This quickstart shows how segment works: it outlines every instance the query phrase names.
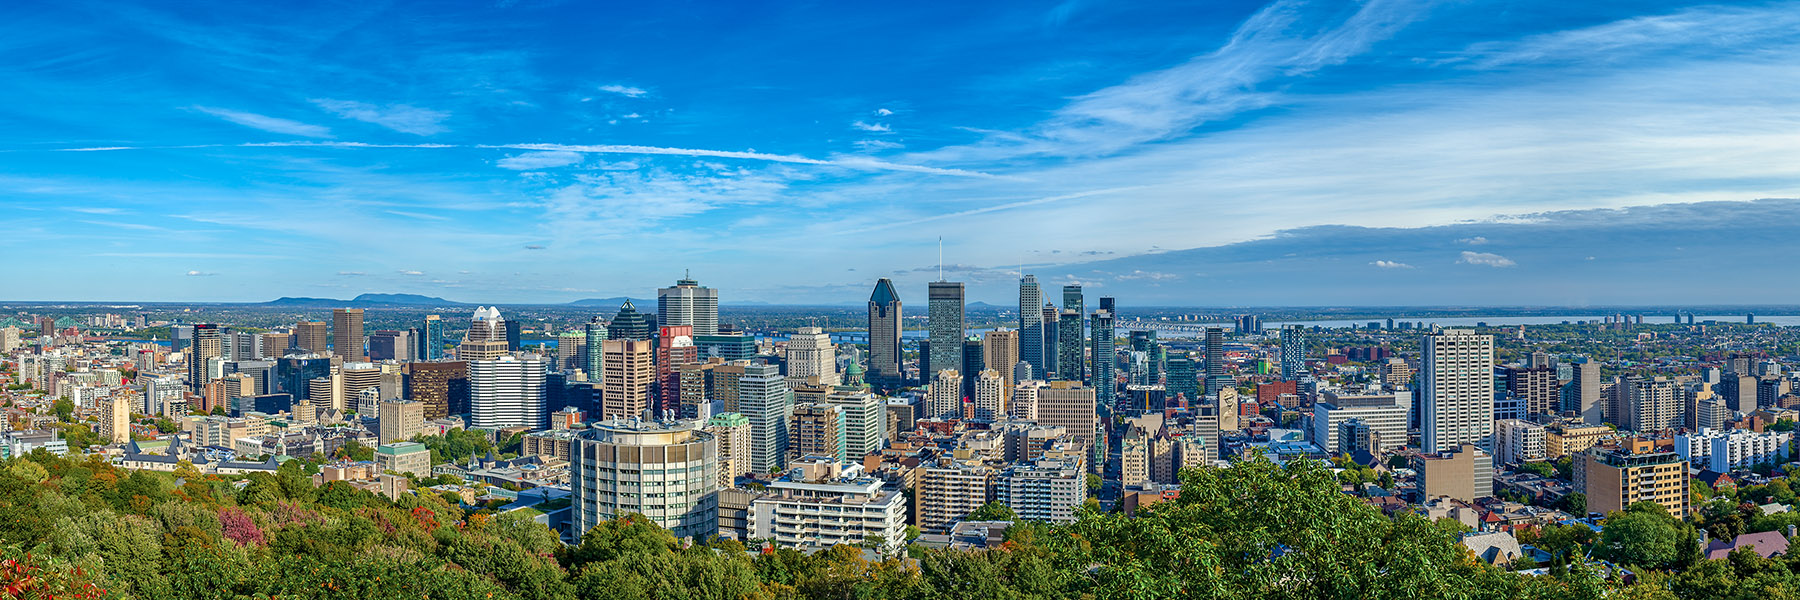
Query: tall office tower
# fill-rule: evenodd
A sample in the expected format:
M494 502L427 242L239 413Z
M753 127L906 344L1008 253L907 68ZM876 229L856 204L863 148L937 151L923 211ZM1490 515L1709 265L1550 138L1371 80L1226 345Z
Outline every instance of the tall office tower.
M865 391L837 389L827 394L824 402L836 406L843 411L846 425L845 431L845 451L850 460L857 461L868 455L881 452L887 429L887 414L885 398L881 395Z
M555 371L570 372L577 369L585 369L585 358L587 342L585 333L580 331L569 331L558 334L557 339L558 344L555 353L556 358Z
M1505 369L1507 390L1522 402L1527 416L1531 416L1556 413L1559 409L1560 389L1556 368L1547 365L1539 367L1509 367Z
M1600 364L1584 357L1582 361L1572 364L1572 376L1565 399L1563 410L1577 412L1585 424L1596 426L1602 424L1606 417L1605 413L1606 403L1602 401L1600 373Z
M1437 453L1452 449L1464 443L1473 444L1491 453L1492 442L1494 386L1493 373L1493 336L1475 333L1471 330L1447 329L1421 338L1420 398L1423 453Z
M504 334L504 338L506 342L508 352L516 352L522 350L522 322L517 320L503 322Z
M993 369L979 371L979 376L973 378L975 382L973 400L973 417L977 420L991 421L1004 417L1007 413L1007 395L1011 388L1006 385L1006 379L1002 377L1001 373Z
M470 327L463 341L457 349L457 359L465 361L491 360L509 353L506 337L506 322L496 307L478 307L471 317Z
M650 396L655 380L654 349L652 341L633 339L609 339L602 342L604 367L601 419L635 419L644 417L644 410L650 406Z
M721 413L708 420L704 430L717 436L719 452L719 481L721 486L732 487L736 477L750 473L751 439L751 429L748 419L739 413Z
M207 369L208 359L221 357L223 353L222 332L217 324L194 324L193 344L188 357L188 383L196 391L203 390L206 383L210 382Z
M321 321L299 321L295 327L295 347L315 354L325 354L328 350L327 324Z
M956 369L944 369L936 372L928 387L924 416L928 418L959 418L963 385L962 378Z
M1646 378L1634 374L1623 381L1623 415L1617 421L1622 429L1643 433L1655 432L1681 426L1684 419L1683 405L1679 400L1677 383L1664 377Z
M1161 346L1157 341L1155 330L1138 330L1129 332L1130 350L1135 353L1141 353L1144 359L1143 371L1140 383L1144 385L1155 385L1161 383L1162 362L1167 357Z
M342 407L334 407L357 413L362 416L374 417L373 412L362 412L357 403L363 390L380 387L383 372L379 366L368 362L344 362L340 371L343 381L343 395L346 400L346 405Z
M1305 361L1307 354L1307 344L1305 328L1301 325L1292 324L1283 326L1280 333L1281 365L1282 378L1289 380L1298 380L1306 371Z
M467 412L470 399L470 389L468 375L468 363L464 361L442 361L438 362L418 362L406 364L406 398L423 405L423 419L441 419L453 414Z
M964 306L964 288L961 282L929 282L928 289L928 329L930 345L930 367L932 371L963 368L963 342L965 333ZM921 373L921 378L929 381L935 373Z
M415 360L413 353L416 349L408 331L386 330L377 330L368 335L368 352L370 361L396 360L401 362Z
M589 381L600 381L604 375L604 359L603 342L608 339L608 331L606 325L599 317L595 316L583 326L587 342L583 357L583 368L587 374Z
M1187 403L1195 403L1200 398L1201 388L1198 377L1198 371L1194 360L1185 352L1172 357L1168 358L1167 380L1165 384L1166 396L1171 401L1178 396L1182 397Z
M222 336L224 353L224 357L230 360L252 360L260 358L256 334L233 332L226 333Z
M658 385L657 397L658 401L654 407L660 417L665 411L679 411L681 406L680 397L680 375L682 367L699 362L698 349L693 343L691 326L661 326L656 343L655 369Z
M837 406L820 403L805 403L794 406L790 420L790 441L788 453L789 460L812 456L828 457L835 462L847 461L844 440L844 434L847 427L844 412Z
M1020 354L1023 345L1021 331L1015 331L1002 328L987 332L983 339L983 367L997 372L1003 380L1003 393L1011 390L1015 382L1013 375L1015 366L1021 362L1026 362Z
M786 380L782 375L778 366L764 363L756 363L743 366L743 375L737 381L737 410L751 422L750 472L760 474L777 472L785 467L789 436L788 429L792 411Z
M1034 378L1041 380L1047 380L1052 376L1061 371L1060 356L1059 357L1062 326L1059 322L1060 310L1050 303L1046 303L1041 309L1043 326L1043 370L1032 369Z
M702 539L718 530L719 441L713 434L699 429L699 422L601 421L579 434L573 445L570 466L572 528L584 532L604 522L639 514L680 538ZM655 484L655 493L645 493L650 484L643 482L656 476L641 473L669 473L666 483Z
M1092 314L1092 362L1093 386L1100 401L1110 405L1116 394L1115 322L1114 301L1113 297L1100 297L1100 307Z
M1042 307L1044 303L1041 289L1034 275L1023 275L1019 287L1019 320L1017 341L1018 347L1018 359L1031 364L1035 373L1047 373L1045 335L1043 330L1045 323ZM1010 374L1010 367L1005 371Z
M357 308L333 309L332 320L332 352L346 361L362 362L367 360L367 355L364 350L363 309Z
M428 361L441 360L444 356L444 336L443 321L439 315L432 314L425 317L424 324L420 331L421 336L416 342L419 350L416 354L417 360Z
M831 341L828 334L818 327L801 327L790 337L786 347L787 377L802 379L809 377L817 377L820 384L831 386L839 385L840 381L836 368L836 348Z
M638 311L630 300L626 300L608 326L608 340L649 340L654 330L649 317Z
M1057 330L1058 337L1054 379L1069 381L1085 381L1087 377L1087 368L1085 336L1085 325L1083 315L1074 309L1064 308L1059 310Z
M1045 426L1062 426L1071 438L1080 440L1087 444L1097 443L1096 428L1098 421L1096 410L1097 401L1096 388L1084 386L1081 382L1065 381L1053 381L1049 386L1037 389L1036 412L1036 423Z
M1062 289L1062 309L1073 310L1080 314L1085 314L1085 302L1082 285L1065 285Z
M550 364L548 359L534 354L527 354L520 356L502 356L493 360L474 361L468 363L471 403L471 427L491 428L524 426L534 429L544 429L548 423L547 395L548 391L547 381Z
M901 302L891 281L887 278L881 278L876 283L868 303L868 336L870 347L867 370L870 384L878 390L892 391L904 385L905 377L902 367L901 332Z
M716 289L700 286L695 280L684 278L677 281L674 287L658 289L658 326L692 326L693 335L716 335L718 331L718 293Z
M983 370L984 361L982 341L980 337L969 337L962 340L962 363L958 371L963 374L963 386L962 395L964 399L973 398L974 394L975 374Z

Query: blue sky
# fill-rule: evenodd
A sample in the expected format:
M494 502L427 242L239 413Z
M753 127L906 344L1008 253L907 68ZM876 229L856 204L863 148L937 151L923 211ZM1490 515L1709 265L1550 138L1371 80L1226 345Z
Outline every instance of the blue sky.
M488 304L647 294L688 270L730 301L860 303L876 277L894 277L906 299L935 277L939 236L950 272L970 282L972 300L1008 301L1020 266L1050 282L1076 281L1130 305L1792 303L1794 242L1771 216L1799 213L1800 136L1800 3L1696 4L1641 2L1361 2L593 3L513 1L472 3L178 3L10 2L0 6L0 253L9 259L5 299L209 301L407 291ZM1766 268L1740 282L1711 282L1709 266L1740 263Z

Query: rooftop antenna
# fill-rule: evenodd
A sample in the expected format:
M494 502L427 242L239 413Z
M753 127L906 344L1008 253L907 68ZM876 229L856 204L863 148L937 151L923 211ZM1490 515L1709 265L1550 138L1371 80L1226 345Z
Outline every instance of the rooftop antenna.
M943 272L943 262L942 239L940 235L938 242L939 255L938 260L939 280L940 282L944 281Z

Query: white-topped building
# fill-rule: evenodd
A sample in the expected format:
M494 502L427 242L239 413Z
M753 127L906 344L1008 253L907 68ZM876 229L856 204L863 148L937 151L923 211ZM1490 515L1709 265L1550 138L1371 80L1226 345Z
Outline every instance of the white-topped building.
M1494 348L1493 336L1460 329L1447 329L1421 338L1422 361L1419 374L1422 440L1422 452L1435 453L1454 449L1462 443L1470 443L1491 452L1493 448Z
M546 428L548 412L546 408L549 361L535 353L517 356L507 355L491 360L470 361L468 365L471 414L471 426L486 428L525 426L535 429Z
M898 549L905 541L907 501L899 491L885 488L881 479L865 475L860 465L852 462L839 463L824 457L806 457L795 461L788 471L767 486L767 494L753 501L750 508L750 533L752 538L773 540L777 546L800 549L825 549L839 544L858 545L878 535L888 550Z
M717 530L718 448L715 435L700 429L697 421L661 422L615 419L593 423L573 441L570 469L573 502L572 525L578 537L601 522L637 513L681 538L703 539Z
M1781 432L1767 431L1760 433L1748 430L1705 430L1692 434L1676 434L1675 439L1675 451L1694 466L1726 474L1737 469L1746 469L1762 463L1783 463L1790 457L1789 447L1794 436L1793 432Z

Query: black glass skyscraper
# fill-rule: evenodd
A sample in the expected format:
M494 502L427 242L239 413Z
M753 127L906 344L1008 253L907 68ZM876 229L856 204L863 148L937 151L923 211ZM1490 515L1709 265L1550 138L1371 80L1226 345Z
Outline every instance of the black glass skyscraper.
M1092 368L1094 385L1098 400L1109 405L1115 398L1116 390L1115 326L1114 299L1110 297L1100 297L1100 307L1092 314Z
M878 389L891 391L903 386L905 378L901 360L902 304L890 279L882 278L877 281L868 304L868 330L870 349L867 370L869 384Z
M928 284L928 324L930 344L930 363L931 373L921 373L921 379L930 380L936 371L962 368L963 340L966 330L964 316L964 287L962 283L939 281Z
M1043 302L1042 292L1034 275L1026 275L1020 280L1018 305L1019 309L1019 360L1030 363L1034 372L1040 374L1046 372L1047 368L1045 357L1046 352L1044 328L1047 324L1041 306Z

